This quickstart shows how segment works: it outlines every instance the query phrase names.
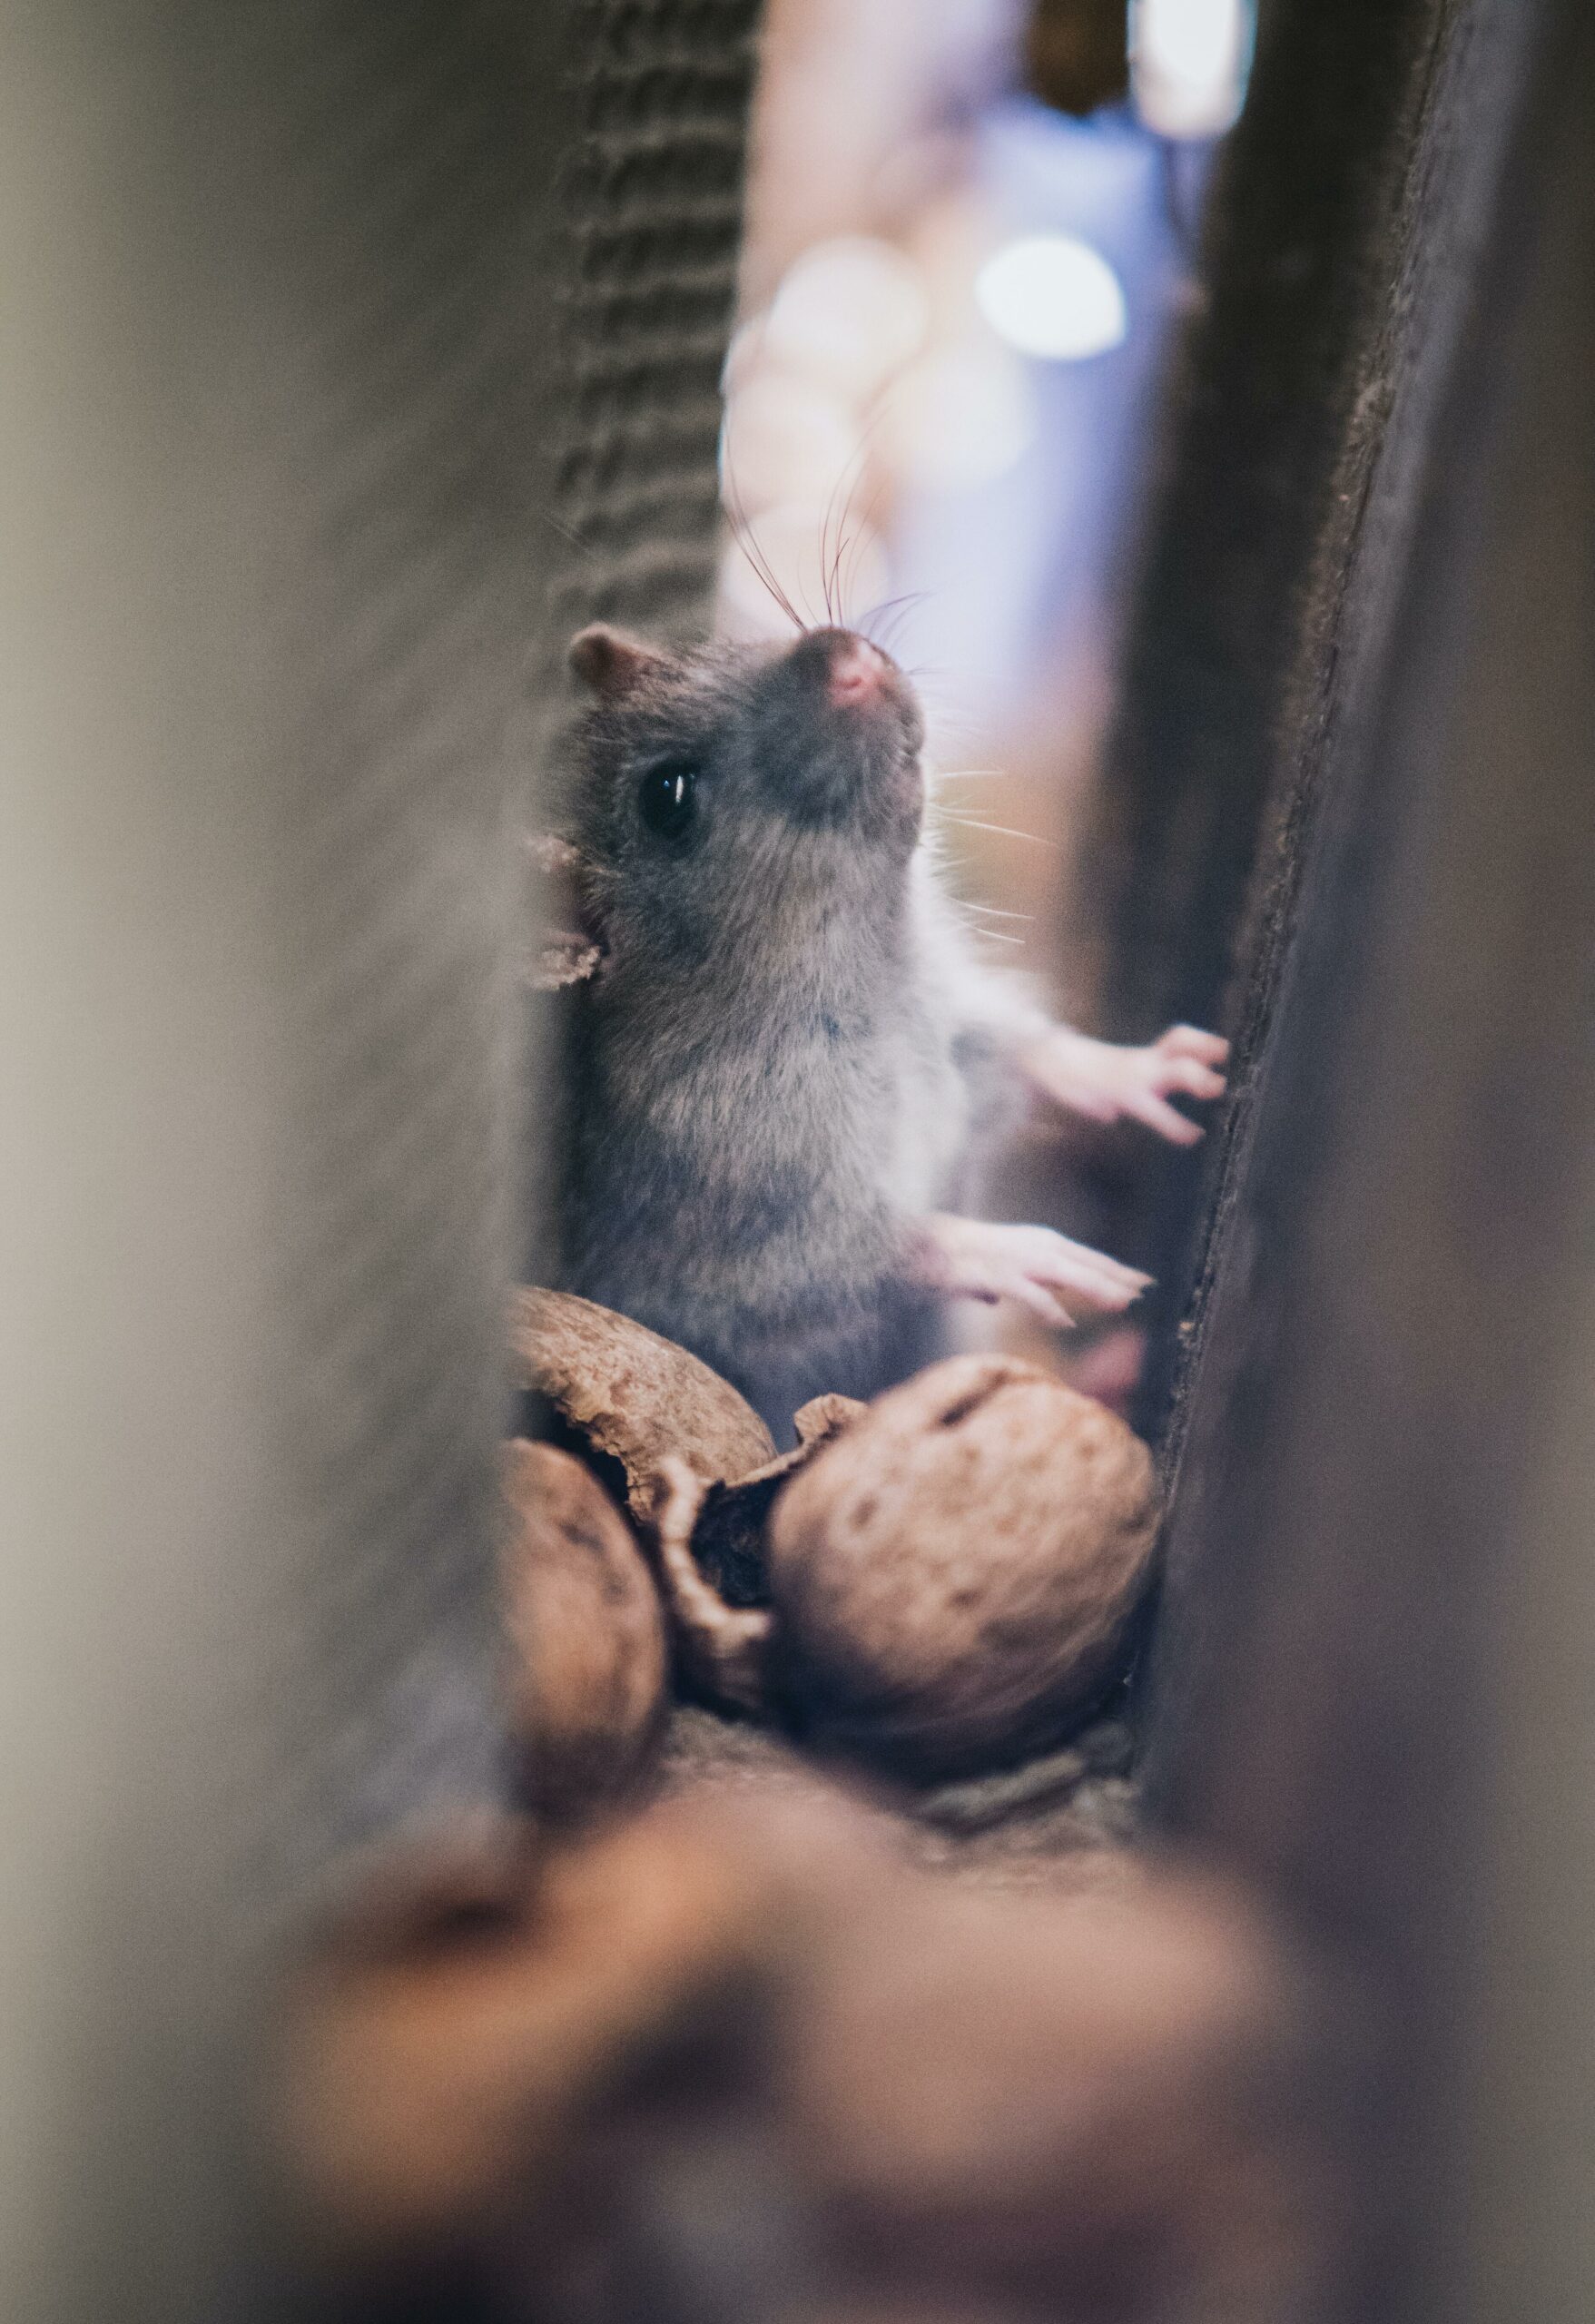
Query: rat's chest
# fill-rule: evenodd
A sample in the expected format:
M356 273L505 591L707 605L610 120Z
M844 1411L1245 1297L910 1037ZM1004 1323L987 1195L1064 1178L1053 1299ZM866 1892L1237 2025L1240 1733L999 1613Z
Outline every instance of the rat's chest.
M706 1224L753 1215L806 1221L861 1211L909 1217L938 1206L967 1142L970 1130L969 1092L954 1060L950 1029L911 1000L873 1015L823 1009L761 1007L751 1000L686 1039L631 1028L597 1046L589 1077L589 1128L602 1130L607 1154L635 1191L655 1183L690 1190L689 1208Z

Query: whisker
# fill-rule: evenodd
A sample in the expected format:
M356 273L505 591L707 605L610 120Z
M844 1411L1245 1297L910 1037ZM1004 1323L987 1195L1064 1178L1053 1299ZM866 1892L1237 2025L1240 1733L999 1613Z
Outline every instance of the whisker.
M829 553L832 522L837 519L839 541L845 527L845 507L838 517L839 504L854 462L861 457L861 447L858 447L843 462L832 487L822 518L819 545L819 556L822 593L829 624L836 625L836 613L833 598L835 570Z
M724 506L729 530L734 544L767 596L797 628L802 626L790 600L774 577L762 551L745 523L727 502Z
M721 464L722 505L731 535L752 569L772 598L795 623L797 616L789 598L778 585L768 560L755 538L732 469L728 447L723 447Z
M872 531L882 493L888 491L888 478L882 468L875 479L853 539L853 569L845 573L841 561L846 555L846 543L837 562L837 600L844 610L858 576L858 560ZM853 516L853 498L870 469L870 458L874 451L874 440L886 411L886 398L878 398L858 433L858 470L842 514L842 524ZM862 634L862 621L850 621L849 627Z
M785 589L781 585L769 560L753 534L727 459L723 462L722 502L733 537L750 566L775 605L802 635L812 625L803 623Z
M545 508L539 512L553 530L570 546L586 556L594 557L598 554L592 544L583 539L579 534Z
M740 517L737 520L737 537L743 555L773 600L801 634L806 625L785 586L779 579L769 554L759 541L749 520Z
M844 465L832 494L822 532L821 547L822 567L826 570L825 589L827 610L835 625L843 604L841 581L842 561L848 545L847 526L852 514L853 497L866 471L870 450L868 426ZM833 515L836 520L838 543L826 568L826 550L830 521Z
M860 625L861 634L871 636L874 643L896 658L905 615L901 612L894 615L882 627L872 629L865 624Z
M875 640L885 650L894 652L904 625L917 606L929 601L930 592L917 590L883 602L871 609L859 625L862 634L871 635L869 625L883 615L891 615L885 635Z
M934 811L941 820L963 827L1000 835L1046 848L1056 852L1063 852L1058 844L1039 835L1024 832L1016 829L958 814L938 806Z
M860 625L861 632L866 624L882 615L890 613L899 608L927 601L930 593L921 590L902 593L895 596L875 603L862 617Z
M845 621L846 590L842 576L842 563L849 550L861 535L842 533L840 537L832 571L832 581L836 591L839 608L842 610L845 625L851 628L857 625Z
M874 536L880 502L888 487L888 478L883 475L879 478L864 508L854 541L853 565L842 578L843 602L853 588L858 576L858 564L868 540ZM876 424L878 414L869 423L865 432L866 445L870 431Z

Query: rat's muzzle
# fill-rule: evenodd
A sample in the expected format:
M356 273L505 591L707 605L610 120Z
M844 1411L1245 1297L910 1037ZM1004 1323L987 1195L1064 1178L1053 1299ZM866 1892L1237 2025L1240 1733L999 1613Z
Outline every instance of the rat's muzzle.
M871 641L847 629L829 628L807 633L787 657L788 666L800 683L819 692L827 708L852 716L878 715L901 724L908 720L917 725L917 710L906 682L889 656Z
M924 734L918 704L909 683L890 657L871 642L847 629L832 628L809 632L768 672L766 703L780 741L772 761L784 803L802 821L899 824L911 817L916 825L923 797L918 758Z
M827 694L832 707L865 710L887 691L891 668L882 652L862 637L849 637L831 655L827 681Z

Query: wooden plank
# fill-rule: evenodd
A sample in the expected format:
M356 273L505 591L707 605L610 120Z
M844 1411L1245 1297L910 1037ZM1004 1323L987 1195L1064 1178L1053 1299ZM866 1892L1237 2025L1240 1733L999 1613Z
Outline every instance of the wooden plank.
M1370 2038L1344 2152L1351 2197L1329 2312L1355 2322L1588 2313L1587 2233L1569 2181L1570 2132L1589 2133L1588 1813L1561 1768L1590 1766L1589 1466L1568 1457L1586 1416L1595 1098L1590 936L1595 893L1595 31L1575 5L1473 7L1439 67L1413 244L1451 238L1452 256L1426 295L1453 308L1452 357L1413 412L1393 405L1375 467L1409 462L1411 524L1383 538L1373 614L1344 608L1360 633L1342 666L1226 1181L1208 1299L1187 1373L1153 1699L1148 1792L1157 1818L1258 1876L1362 1991ZM1489 220L1485 264L1467 266L1478 219ZM1520 113L1521 72L1533 61L1532 103Z
M1248 104L1222 163L1209 214L1203 271L1205 299L1175 385L1165 460L1127 645L1121 710L1110 743L1101 826L1089 856L1080 916L1099 930L1103 1014L1119 1037L1145 1039L1175 1019L1220 1024L1234 1036L1242 1091L1265 1035L1301 872L1323 791L1333 784L1342 704L1363 684L1358 657L1380 647L1413 526L1418 464L1461 312L1459 291L1490 161L1452 133L1472 105L1488 129L1493 84L1478 62L1491 15L1466 0L1362 0L1327 9L1309 0L1276 0L1265 15ZM1243 1106L1197 1155L1150 1155L1127 1186L1107 1241L1138 1256L1162 1286L1149 1307L1153 1344L1139 1416L1177 1459L1184 1384L1246 1118ZM1470 76L1485 85L1482 107L1458 92Z

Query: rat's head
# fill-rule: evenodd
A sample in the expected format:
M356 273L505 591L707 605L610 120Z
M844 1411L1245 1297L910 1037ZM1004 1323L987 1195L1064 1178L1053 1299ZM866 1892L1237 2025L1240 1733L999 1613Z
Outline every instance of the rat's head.
M615 951L671 952L684 962L724 952L729 937L769 952L802 944L812 917L834 901L851 913L882 911L904 892L922 816L921 719L911 685L888 657L866 639L840 628L808 632L789 648L718 646L674 654L598 625L580 632L570 647L571 666L591 696L570 835L591 873L592 893L605 942Z

